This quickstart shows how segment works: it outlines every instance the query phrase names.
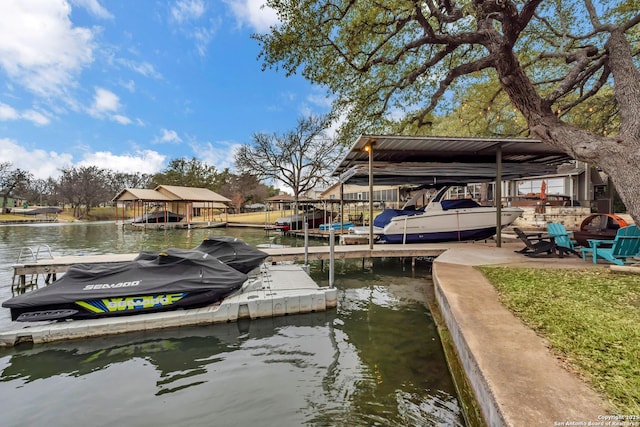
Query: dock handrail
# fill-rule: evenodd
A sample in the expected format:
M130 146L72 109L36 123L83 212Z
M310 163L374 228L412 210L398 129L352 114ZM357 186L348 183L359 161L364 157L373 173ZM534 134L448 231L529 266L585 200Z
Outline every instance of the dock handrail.
M22 247L16 260L16 264L22 263L26 261L37 262L41 259L40 255L42 251L46 250L46 254L48 254L47 259L53 259L53 257L50 246L47 244L40 244L35 251L30 247ZM12 291L17 289L23 291L28 287L38 286L39 273L34 273L26 275L20 275L16 274L14 269L14 273L12 281ZM51 277L48 275L44 282L48 284Z

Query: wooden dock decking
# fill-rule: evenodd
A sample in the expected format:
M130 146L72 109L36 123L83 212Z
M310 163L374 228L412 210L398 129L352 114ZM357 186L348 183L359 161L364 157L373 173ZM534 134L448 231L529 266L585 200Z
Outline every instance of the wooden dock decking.
M379 244L370 249L368 245L335 245L334 250L334 259L380 258L393 257L404 258L427 257L436 257L454 245L467 244L468 243L452 243L395 245L397 244ZM127 262L132 260L139 254L135 253L117 254L78 256L71 256L43 259L37 261L13 264L14 276L20 276L23 284L25 276L34 274L55 275L66 272L71 265L78 264L109 263ZM291 261L300 262L305 260L305 247L286 247L261 249L270 255L265 261L273 263L285 261ZM328 260L330 255L330 246L309 246L307 251L308 261Z
M441 254L453 245L450 243L439 243L437 244L410 244L406 245L384 244L380 244L374 245L372 250L368 245L336 245L334 248L334 259L380 258L395 257L401 258L424 257L435 257ZM304 247L298 247L294 248L280 248L264 249L269 255L266 261L270 262L291 261L303 261L305 251ZM329 246L310 246L307 253L309 261L322 260L328 260L330 256L330 250ZM453 243L454 246L459 243Z

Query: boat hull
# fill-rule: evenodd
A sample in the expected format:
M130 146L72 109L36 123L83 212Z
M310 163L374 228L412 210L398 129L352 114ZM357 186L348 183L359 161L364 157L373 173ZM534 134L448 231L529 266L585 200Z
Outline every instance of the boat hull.
M368 236L370 232L370 230L368 226L356 226L349 229L349 233L351 234L364 236ZM384 229L380 227L376 227L374 224L373 230L373 234L377 236L377 235L381 235L384 231Z
M394 217L385 227L381 236L382 240L388 243L415 243L480 240L489 238L496 234L497 230L496 221L496 208L490 207L474 208L421 213L415 215ZM501 224L503 228L511 224L524 210L517 208L503 208L501 214Z
M320 231L328 231L332 229L335 230L346 230L351 229L355 227L355 224L352 222L344 222L342 223L329 223L321 224L319 227Z
M282 231L297 230L301 230L304 228L305 220L304 222L305 214L297 214L295 215L279 218L274 223L274 228ZM324 210L316 210L306 214L306 223L311 228L315 228L322 224L326 223L327 220L331 220L333 217L332 213Z
M385 234L380 237L387 243L396 243L400 244L405 243L433 243L455 241L468 241L481 240L489 238L496 234L496 227L494 226L489 228L459 231L448 231L428 233L426 232L413 233L403 234Z
M228 295L229 291L222 292L218 291L205 291L201 292L185 292L127 296L118 296L74 301L73 303L55 304L31 307L16 307L10 308L11 317L12 321L27 322L68 319L85 319L120 316L201 307L221 300Z

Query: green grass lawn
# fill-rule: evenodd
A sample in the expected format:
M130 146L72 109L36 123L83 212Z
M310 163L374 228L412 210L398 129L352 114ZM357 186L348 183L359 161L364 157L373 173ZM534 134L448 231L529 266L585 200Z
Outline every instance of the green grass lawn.
M553 352L568 363L568 367L590 382L610 402L617 414L640 414L640 275L612 273L606 268L585 270L563 269L532 269L508 267L482 267L481 271L497 289L502 302L528 325L551 343Z

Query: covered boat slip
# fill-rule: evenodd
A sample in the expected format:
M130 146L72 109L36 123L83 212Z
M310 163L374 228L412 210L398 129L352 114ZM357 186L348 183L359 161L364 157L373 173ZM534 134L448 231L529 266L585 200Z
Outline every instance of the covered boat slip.
M206 188L185 187L166 185L160 185L153 189L125 188L112 199L116 207L116 220L135 229L156 228L210 228L226 225L229 199ZM125 221L127 208L132 211L134 218L129 221ZM194 222L194 216L200 218L201 222Z
M239 291L227 297L218 303L200 308L105 318L59 322L42 322L0 333L0 347L13 346L23 342L42 343L61 340L75 339L173 327L231 322L243 318L253 318L283 316L289 314L323 311L337 306L337 290L333 288L320 288L299 265L274 265L262 264L258 274L252 275Z
M476 138L454 137L431 137L388 135L361 135L333 172L342 184L369 185L369 200L373 200L373 185L413 185L417 187L441 187L447 185L465 185L471 183L496 182L496 191L493 201L502 199L501 189L503 180L511 180L554 173L558 165L568 162L572 158L562 150L537 140L524 138ZM496 242L499 247L501 243L501 203L496 203ZM373 222L369 221L369 245L373 247ZM369 203L369 217L373 217L373 205Z

